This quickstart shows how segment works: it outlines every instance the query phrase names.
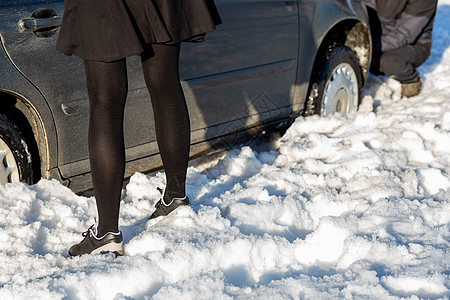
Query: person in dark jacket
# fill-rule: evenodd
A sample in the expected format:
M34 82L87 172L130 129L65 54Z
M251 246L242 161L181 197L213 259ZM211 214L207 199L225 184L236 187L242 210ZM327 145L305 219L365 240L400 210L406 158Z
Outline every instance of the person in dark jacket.
M426 61L430 54L432 39L432 29L437 6L437 0L363 0L367 7L373 44L373 48L371 72L377 75L384 74L397 80L402 84L401 93L402 96L411 97L420 93L422 83L417 68Z

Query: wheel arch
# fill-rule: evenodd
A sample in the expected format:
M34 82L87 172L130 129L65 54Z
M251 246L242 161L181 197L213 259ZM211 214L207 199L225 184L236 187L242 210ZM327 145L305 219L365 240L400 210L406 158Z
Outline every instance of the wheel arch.
M334 45L341 46L345 46L352 50L357 55L362 73L363 85L364 85L368 75L371 57L371 41L369 28L365 23L360 20L351 18L353 19L349 19L341 20L332 27L322 39L317 52L314 63L312 73L314 69L320 61L322 56L327 52L330 46Z
M0 90L0 113L16 126L25 140L32 158L33 178L35 184L41 177L48 178L50 177L48 171L50 167L49 162L49 151L47 134L44 125L40 116L31 104L25 98L18 94L8 91Z
M317 113L314 99L318 96L313 91L318 86L313 86L317 79L318 73L322 66L323 60L326 57L335 49L341 47L345 47L355 54L356 63L359 67L359 72L358 76L361 80L360 87L362 89L366 82L370 66L371 50L371 41L369 27L362 21L354 17L350 18L347 17L336 22L332 25L328 25L323 37L316 39L319 41L316 53L312 67L306 97L304 108L302 115L306 116Z

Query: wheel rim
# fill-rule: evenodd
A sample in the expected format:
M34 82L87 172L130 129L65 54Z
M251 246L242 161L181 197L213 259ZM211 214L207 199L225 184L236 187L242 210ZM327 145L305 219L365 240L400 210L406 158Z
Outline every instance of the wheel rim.
M327 82L325 87L322 105L321 115L326 116L334 112L338 112L344 115L346 115L357 110L359 96L358 93L358 85L357 76L352 66L346 63L340 63L333 71Z
M17 162L11 150L7 144L0 138L0 184L4 184L14 182L19 182L20 179Z

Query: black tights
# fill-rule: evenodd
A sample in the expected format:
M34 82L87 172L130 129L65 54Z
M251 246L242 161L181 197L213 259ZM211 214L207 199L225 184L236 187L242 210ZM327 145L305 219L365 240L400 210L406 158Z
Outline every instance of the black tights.
M85 67L88 91L90 101L89 144L89 151L93 183L98 213L98 237L108 232L117 232L121 191L125 167L125 156L123 130L123 119L128 87L127 82L126 60L122 59L114 62L85 61ZM166 187L164 195L164 202L169 203L173 197L184 197L187 165L188 165L190 137L190 125L188 112L183 92L181 88L178 69L179 55L179 45L152 45L153 51L144 52L141 56L144 75L147 87L150 93L154 116L157 140L166 175Z

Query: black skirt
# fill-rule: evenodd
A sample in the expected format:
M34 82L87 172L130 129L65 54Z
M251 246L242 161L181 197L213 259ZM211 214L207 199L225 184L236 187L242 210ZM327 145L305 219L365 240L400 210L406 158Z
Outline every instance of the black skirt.
M65 0L65 10L56 47L57 50L67 55L76 55L86 60L105 61L113 61L144 52L145 45L154 43L161 44L174 44L184 41L202 41L205 33L214 30L221 20L213 0Z

